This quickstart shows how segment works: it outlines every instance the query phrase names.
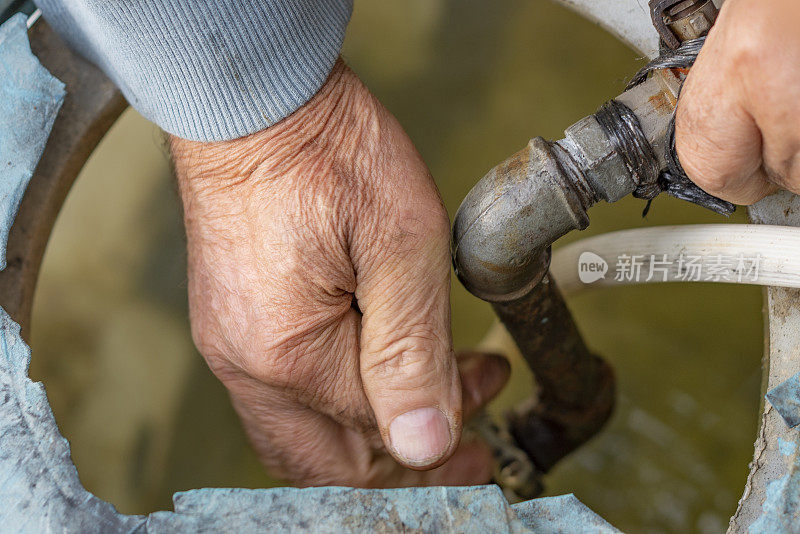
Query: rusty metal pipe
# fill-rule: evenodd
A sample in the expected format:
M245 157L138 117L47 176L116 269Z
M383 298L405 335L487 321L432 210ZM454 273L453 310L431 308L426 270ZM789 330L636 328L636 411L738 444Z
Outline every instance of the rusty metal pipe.
M559 291L548 275L551 237L587 227L589 221L586 211L600 196L575 161L575 148L568 143L552 143L536 137L523 149L490 171L470 192L456 215L453 233L453 257L457 276L472 293L492 303L496 313L511 334L536 378L538 393L533 402L517 410L508 421L511 438L533 463L537 473L545 473L558 461L594 435L610 417L614 403L614 379L612 369L586 347ZM579 130L603 134L595 121ZM514 490L540 487L528 480L520 482ZM605 199L614 195L601 194Z
M611 415L614 402L614 382L612 369L587 349L560 293L547 274L550 261L549 236L562 235L574 229L584 229L589 222L586 210L598 200L598 194L578 167L567 143L552 143L536 137L522 150L490 171L470 192L457 213L454 226L453 255L457 276L472 293L492 303L496 313L511 334L537 379L538 393L535 402L517 411L509 421L511 436L540 472L546 472L559 460L594 435ZM603 133L595 121L593 130L598 136Z
M604 135L596 120L588 118L571 140L553 143L540 138L533 139L525 148L490 171L470 192L456 215L453 233L453 258L457 276L472 293L492 303L496 313L511 334L536 378L538 393L532 402L517 410L507 422L515 447L521 448L534 465L536 473L545 473L559 460L592 437L610 417L614 403L614 379L612 369L586 347L559 291L547 274L550 260L550 244L555 238L575 229L584 229L589 222L586 210L601 198L611 199L619 193L598 190L576 160L578 140L586 138L585 134ZM535 481L515 479L516 493L540 487ZM620 165L616 168L604 169L607 173L624 170L624 162L605 157L600 165ZM629 180L621 186L633 190L636 184Z
M587 348L558 289L549 276L545 275L541 281L524 297L510 301L493 303L493 308L514 339L534 374L538 388L538 394L533 402L512 413L509 420L511 433L520 448L526 452L539 471L546 472L561 459L596 434L609 418L613 410L615 398L615 380L611 367Z
M494 305L495 312L509 331L537 379L538 392L533 401L509 417L510 435L542 473L598 432L611 415L614 404L614 376L610 367L587 349L557 287L548 276L551 243L566 233L589 226L588 208L601 200L614 202L634 192L639 185L636 172L629 167L594 114L579 121L565 131L565 138L554 142L538 138L492 170L471 190L454 217L452 254L456 275L470 292ZM658 164L664 168L664 144L682 79L669 71L661 71L616 98L636 115L643 133L658 155Z

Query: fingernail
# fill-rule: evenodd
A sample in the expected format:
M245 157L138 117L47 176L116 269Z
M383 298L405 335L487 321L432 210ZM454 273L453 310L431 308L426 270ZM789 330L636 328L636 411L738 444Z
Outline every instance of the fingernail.
M450 445L451 437L448 420L438 408L427 407L414 410L396 417L390 425L389 434L391 445L396 455L411 465L425 466L437 460L446 453Z

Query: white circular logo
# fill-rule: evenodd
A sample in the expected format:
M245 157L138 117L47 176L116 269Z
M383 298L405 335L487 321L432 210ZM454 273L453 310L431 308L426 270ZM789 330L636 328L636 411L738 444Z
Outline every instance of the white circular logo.
M581 282L588 284L592 283L604 278L608 270L608 263L600 256L590 251L586 251L581 254L578 261L578 276Z

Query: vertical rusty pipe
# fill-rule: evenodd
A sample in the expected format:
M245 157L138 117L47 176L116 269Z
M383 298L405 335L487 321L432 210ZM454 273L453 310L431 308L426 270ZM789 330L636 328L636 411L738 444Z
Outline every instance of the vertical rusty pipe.
M494 310L513 338L535 376L538 392L534 403L510 415L510 430L519 447L525 451L540 471L546 472L558 461L598 432L611 415L614 405L615 385L613 371L608 364L588 350L557 287L547 273L527 295L511 301L493 303Z

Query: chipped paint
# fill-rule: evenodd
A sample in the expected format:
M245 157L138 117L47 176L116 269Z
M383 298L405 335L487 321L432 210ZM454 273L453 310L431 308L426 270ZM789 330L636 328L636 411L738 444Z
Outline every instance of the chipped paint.
M766 394L766 398L781 416L789 428L793 428L800 425L800 373L797 373L788 379L772 389Z

